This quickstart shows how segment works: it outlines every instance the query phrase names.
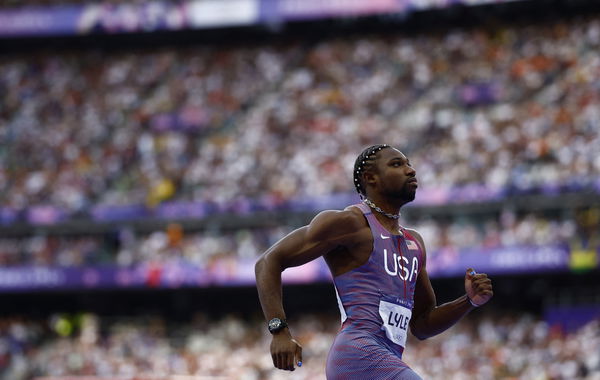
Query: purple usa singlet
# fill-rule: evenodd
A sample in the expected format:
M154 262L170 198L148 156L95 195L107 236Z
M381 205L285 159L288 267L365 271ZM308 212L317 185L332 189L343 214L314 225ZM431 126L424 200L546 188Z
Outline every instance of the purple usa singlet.
M400 228L401 235L393 235L383 227L375 217L369 207L363 204L356 204L367 220L373 236L373 250L367 262L360 267L335 277L334 281L342 320L342 326L332 346L327 359L326 374L328 380L348 379L373 380L383 379L420 380L422 379L401 360L406 342L413 305L413 298L417 277L422 266L423 254L418 243L404 228Z

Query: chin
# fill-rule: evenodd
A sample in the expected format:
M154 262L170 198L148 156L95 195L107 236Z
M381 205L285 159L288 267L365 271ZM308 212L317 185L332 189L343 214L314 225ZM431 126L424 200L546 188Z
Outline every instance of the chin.
M415 200L416 194L416 192L414 191L410 191L408 192L404 192L402 195L402 197L407 203Z
M390 194L391 197L401 200L404 204L410 202L414 200L416 195L416 191L412 189L403 189L399 192Z

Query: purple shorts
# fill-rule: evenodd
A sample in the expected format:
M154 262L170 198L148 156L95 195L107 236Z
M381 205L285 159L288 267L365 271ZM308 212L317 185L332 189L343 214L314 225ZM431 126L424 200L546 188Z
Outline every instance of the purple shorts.
M422 380L422 378L413 371L403 362L399 356L392 351L376 337L368 335L357 329L345 328L338 334L332 346L327 359L326 372L327 380L387 380L391 379L402 380Z

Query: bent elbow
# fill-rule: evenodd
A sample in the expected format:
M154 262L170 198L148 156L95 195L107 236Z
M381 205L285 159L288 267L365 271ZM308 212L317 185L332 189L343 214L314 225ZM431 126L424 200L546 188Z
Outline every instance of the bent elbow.
M268 273L273 271L277 271L281 272L284 270L278 260L272 255L262 254L257 260L255 264L255 275L257 278L262 274L266 272Z
M418 330L420 329L415 328L411 328L411 331L412 335L420 341L426 340L432 336L431 334L427 334L423 331Z
M413 333L414 336L420 341L422 341L428 339L430 336L422 334L417 334Z
M265 260L264 255L261 255L257 260L254 267L255 271L255 275L257 278L264 268L266 264Z

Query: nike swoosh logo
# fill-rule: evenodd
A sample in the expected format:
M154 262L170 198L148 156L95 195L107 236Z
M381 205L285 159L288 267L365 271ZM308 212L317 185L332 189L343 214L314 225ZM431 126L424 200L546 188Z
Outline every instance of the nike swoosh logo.
M390 237L391 236L386 236L382 234L380 234L381 238L384 239L389 239Z

